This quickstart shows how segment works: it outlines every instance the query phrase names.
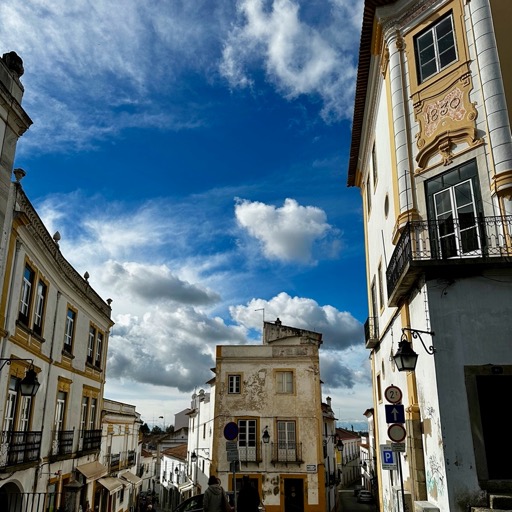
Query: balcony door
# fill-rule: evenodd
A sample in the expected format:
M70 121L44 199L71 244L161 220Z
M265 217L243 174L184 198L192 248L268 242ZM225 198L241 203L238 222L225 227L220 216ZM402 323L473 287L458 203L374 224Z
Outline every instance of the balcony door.
M458 257L477 256L481 255L483 242L479 232L478 219L481 209L481 205L476 163L474 161L442 175L437 176L426 183L426 188L429 212L429 218L431 222L430 235L432 239L432 254L442 259Z
M296 448L296 426L294 421L277 421L278 433L278 461L297 461Z

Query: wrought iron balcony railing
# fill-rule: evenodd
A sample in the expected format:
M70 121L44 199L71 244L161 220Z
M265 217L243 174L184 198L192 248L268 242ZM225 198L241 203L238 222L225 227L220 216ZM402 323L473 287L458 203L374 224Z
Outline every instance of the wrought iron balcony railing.
M467 265L474 265L507 263L512 253L512 216L494 217L461 216L457 218L449 217L443 220L410 221L404 227L389 264L386 274L389 305L394 306L399 305L401 295L406 292L414 282L418 274L427 268L432 272L439 271L439 267L456 266L468 268Z
M52 456L59 456L68 455L73 453L74 435L74 430L59 430L53 432L52 452L51 453Z
M272 448L272 455L271 462L275 464L276 463L291 463L300 464L304 462L302 459L302 443L279 442L277 443L272 443L271 450Z
M127 461L129 466L131 466L135 465L136 461L136 454L134 450L129 450L128 453Z
M102 430L100 429L94 430L81 430L79 440L79 453L99 451L101 446L101 442Z
M42 431L4 431L2 434L2 441L0 447L0 467L5 467L34 462L39 460L42 435Z
M243 462L261 462L261 452L257 446L242 446L238 446L240 461Z
M365 344L367 349L372 349L378 344L379 340L379 332L378 317L368 317L364 325L365 339Z

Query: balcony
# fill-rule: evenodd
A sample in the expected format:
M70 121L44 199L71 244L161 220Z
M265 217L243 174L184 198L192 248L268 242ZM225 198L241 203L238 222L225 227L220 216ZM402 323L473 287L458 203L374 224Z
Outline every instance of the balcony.
M2 468L35 462L39 461L42 435L42 431L8 431L2 433L2 441L0 447L0 467Z
M135 465L136 461L136 454L134 450L129 450L128 452L127 463L128 461L128 466L132 466Z
M293 464L301 464L305 461L302 460L302 443L278 442L280 443L271 443L271 447L272 455L271 462L275 465L276 463Z
M121 455L122 454L119 453L115 454L110 454L109 461L108 459L108 464L109 470L110 472L119 470L121 467Z
M65 457L73 453L74 430L61 430L57 431L54 431L52 445L52 449L51 454L52 458L60 458Z
M102 429L96 430L80 430L79 446L79 450L78 450L81 454L90 452L99 451L101 445Z
M365 339L365 345L366 349L373 349L379 342L379 330L378 317L368 317L364 325Z
M386 274L388 298L388 306L399 306L421 275L425 275L426 279L441 278L454 278L478 274L485 269L509 266L512 253L512 216L496 217L486 217L463 216L459 219L450 218L440 221L412 221L407 223L403 230L393 253Z
M254 462L258 463L261 462L261 452L259 451L257 446L240 446L239 444L238 448L239 452L240 462L244 462L246 463L250 462Z

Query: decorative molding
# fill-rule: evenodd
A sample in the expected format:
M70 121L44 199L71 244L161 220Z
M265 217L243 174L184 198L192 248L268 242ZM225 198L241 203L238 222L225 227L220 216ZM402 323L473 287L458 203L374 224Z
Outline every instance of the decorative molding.
M474 103L470 101L469 95L473 87L471 76L468 69L469 64L465 63L438 81L434 82L431 86L413 94L414 114L419 126L419 131L416 135L418 152L416 159L418 166L416 174L423 172L429 164L429 161L437 155L441 156L444 165L448 165L453 161L453 157L457 144L464 142L471 147L478 145L483 141L477 137L476 123L477 111Z

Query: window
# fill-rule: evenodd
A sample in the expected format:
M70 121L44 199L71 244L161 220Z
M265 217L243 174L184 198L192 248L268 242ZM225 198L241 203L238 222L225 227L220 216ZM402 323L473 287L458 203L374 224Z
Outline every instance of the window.
M68 308L66 318L65 330L64 341L64 350L70 354L72 354L74 333L74 329L76 314L76 312L70 308Z
M276 373L277 381L277 393L289 394L294 393L293 371L279 371Z
M453 16L450 14L431 26L425 31L415 37L415 47L418 70L418 78L420 83L447 67L448 65L457 60L453 23Z
M101 367L102 360L103 340L103 334L99 331L97 335L96 348L96 355L95 366L99 368Z
M371 193L370 179L369 177L366 183L366 190L367 208L368 214L370 213L372 204Z
M95 430L96 420L97 399L93 398L91 401L90 409L89 414L89 424L88 426L89 430Z
M19 320L28 326L29 324L30 310L32 298L32 294L35 276L33 269L27 264L24 271L22 286L20 303Z
M64 391L59 391L57 397L55 417L55 430L56 432L60 431L64 429L65 412L67 395Z
M432 253L440 258L446 258L477 255L481 254L483 241L478 228L478 216L482 213L479 192L476 163L472 161L454 170L431 179L426 184L429 218L431 222Z
M242 461L257 461L257 420L253 419L240 419L238 422L238 440L239 454Z
M378 267L377 275L378 279L379 304L381 309L384 307L384 296L383 281L382 268L382 264L380 263Z
M278 445L278 459L281 461L291 461L296 460L296 427L294 421L277 421Z
M47 291L47 287L45 283L40 279L37 284L36 297L34 316L33 329L36 334L42 335L42 331L44 315L46 300Z
M373 181L374 191L377 185L378 177L377 156L376 152L376 148L375 141L372 148L372 163L373 177Z
M21 379L11 375L9 382L9 387L6 402L4 420L4 431L21 431L25 432L29 430L30 426L32 406L32 397L28 396L22 396L18 394L19 384Z
M81 433L85 432L86 427L87 415L89 407L89 397L83 395L82 400L81 408L80 429Z
M228 393L231 394L239 394L241 391L241 376L238 374L234 375L228 375Z
M96 330L91 324L89 331L89 335L87 349L87 362L91 363L92 364L93 362L95 346L96 336Z

